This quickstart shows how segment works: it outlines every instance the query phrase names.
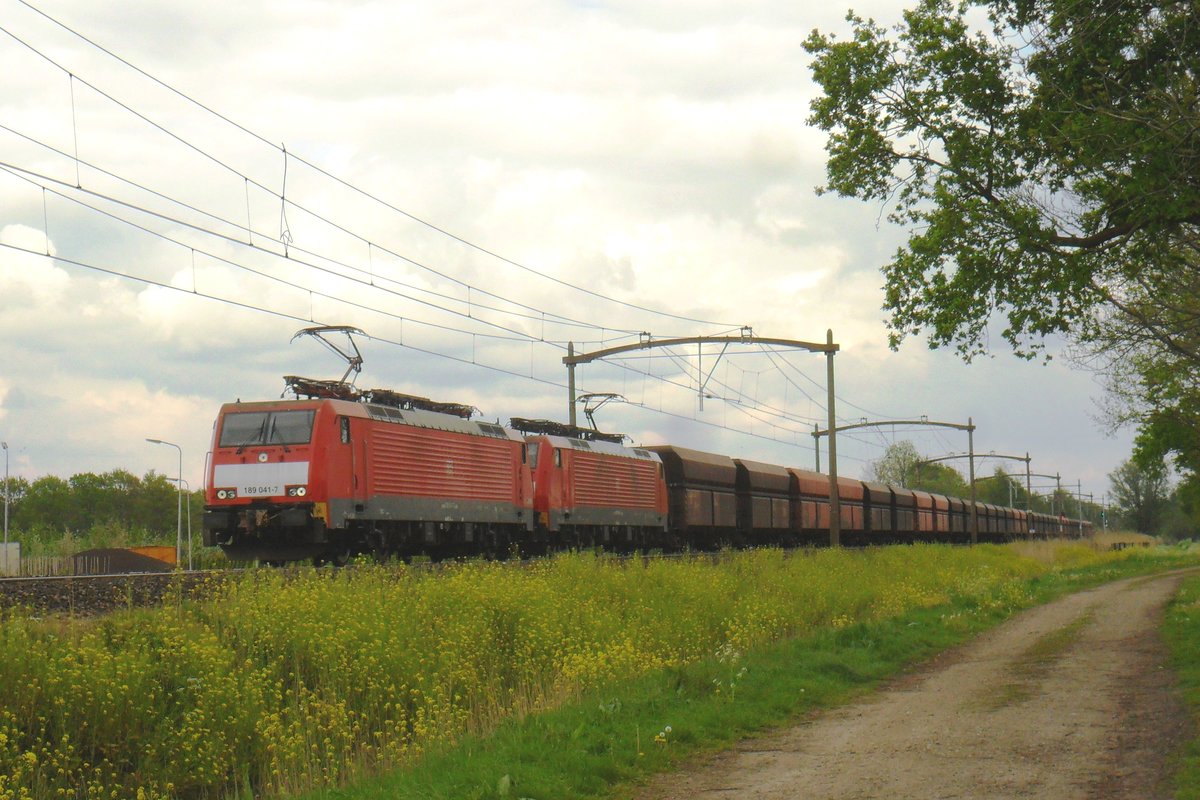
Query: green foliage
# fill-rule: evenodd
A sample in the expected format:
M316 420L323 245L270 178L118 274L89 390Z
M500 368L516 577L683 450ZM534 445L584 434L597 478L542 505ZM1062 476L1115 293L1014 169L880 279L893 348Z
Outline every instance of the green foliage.
M924 457L910 441L904 440L888 445L883 455L876 461L871 464L871 481L899 486L910 486L909 482L915 478L918 464Z
M991 476L977 476L977 499L983 503L1008 507L1023 507L1026 493L1023 482L1019 482L1000 467L996 467Z
M1175 486L1163 525L1163 535L1172 540L1195 539L1200 538L1200 480L1194 475L1190 475Z
M67 554L86 547L111 547L175 541L178 509L177 491L174 482L152 471L140 478L124 470L117 469L102 474L80 473L67 479L47 475L30 482L22 478L14 479L9 521L15 538L23 541L25 553ZM190 507L192 529L199 532L203 510L203 493L198 491L183 499Z
M1193 718L1200 723L1200 578L1191 578L1185 582L1168 608L1162 631L1171 653L1174 668ZM1200 740L1193 740L1187 744L1177 756L1176 791L1175 797L1181 800L1200 800Z
M1094 558L1078 570L1054 570L1031 582L1002 583L989 590L959 594L944 606L913 609L890 619L845 624L758 647L743 655L744 674L734 703L712 692L712 681L728 671L716 655L676 669L668 669L589 693L561 708L507 723L488 737L469 737L451 749L432 754L411 768L342 788L304 795L311 800L370 800L395 797L450 798L502 798L496 778L507 775L511 796L560 800L622 796L638 792L613 788L615 782L642 784L648 774L686 767L698 753L709 752L795 719L806 712L847 701L899 671L1004 620L1015 611L1091 585L1181 563L1184 558L1142 555L1097 564ZM669 747L652 745L647 740L668 723L672 728Z
M892 204L891 219L912 229L909 241L884 268L892 345L926 328L932 346L953 344L966 359L986 351L988 321L998 311L1008 319L1002 336L1020 353L1032 355L1048 333L1069 332L1086 337L1097 328L1092 312L1111 303L1151 265L1176 263L1200 222L1200 144L1194 133L1200 120L1196 81L1200 71L1200 28L1192 1L1089 4L1066 0L993 0L975 3L921 0L893 32L850 13L853 35L847 42L815 31L806 42L823 95L813 101L810 121L828 133L827 188L842 195ZM967 21L974 5L989 9L993 29L976 32Z
M1115 510L1123 524L1139 532L1153 535L1159 533L1159 525L1167 508L1168 488L1166 469L1162 463L1145 467L1134 460L1123 461L1109 476Z
M111 615L97 621L46 620L10 615L0 626L0 786L18 796L101 796L202 797L278 795L338 784L362 773L411 766L459 745L475 752L496 728L528 724L536 734L527 757L507 761L476 782L466 768L441 775L446 797L493 796L505 774L514 796L553 796L561 783L577 794L598 794L610 782L668 762L671 752L720 731L746 730L765 706L779 719L796 707L774 692L781 680L860 684L881 674L878 627L914 611L963 601L990 613L1031 602L1028 581L1049 568L998 545L963 548L928 545L810 553L742 552L722 559L626 561L575 554L527 565L480 563L447 565L435 571L375 567L344 571L256 572L224 579L208 601ZM750 658L759 647L812 634L855 655L843 658L820 652L787 679ZM570 751L579 770L532 774L526 765L558 751ZM645 679L672 687L650 714L628 687ZM710 721L693 729L676 722L683 700L694 700ZM590 716L543 714L585 696ZM1093 562L1126 563L1128 554L1091 554ZM945 623L954 631L970 629L956 616ZM431 796L415 789L385 796Z
M961 473L957 470L944 464L935 463L921 465L916 471L911 488L952 497L966 498L970 496L970 490Z
M1200 186L1200 8L1193 0L1152 0L1142 3L1085 3L1069 0L920 0L892 30L850 13L853 34L846 42L816 31L805 41L822 94L812 102L810 122L827 132L827 191L889 205L891 220L910 229L909 240L884 267L891 345L925 330L931 347L951 345L967 360L987 351L993 317L1004 316L1003 336L1020 356L1033 357L1050 334L1068 334L1076 362L1106 375L1112 425L1135 424L1139 430L1137 454L1144 467L1171 455L1182 474L1200 474ZM979 9L987 10L990 31L972 27Z
M1143 346L1131 360L1130 371L1135 371L1139 395L1131 398L1126 391L1126 401L1133 411L1132 415L1139 423L1139 433L1136 443L1135 457L1141 467L1154 469L1167 457L1172 457L1176 468L1188 475L1200 475L1200 391L1200 360L1165 347ZM1200 321L1200 283L1188 300L1196 309L1197 321ZM1200 340L1193 345L1200 349Z
M955 497L969 497L969 488L958 471L942 463L925 463L926 456L918 452L910 441L903 440L889 445L880 459L872 464L871 480L878 482Z

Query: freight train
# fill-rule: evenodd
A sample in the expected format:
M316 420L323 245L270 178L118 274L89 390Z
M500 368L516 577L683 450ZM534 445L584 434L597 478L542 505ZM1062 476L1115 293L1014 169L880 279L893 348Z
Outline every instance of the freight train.
M544 421L513 419L508 427L472 419L475 408L381 390L359 391L344 383L288 377L295 399L226 404L219 410L206 469L204 542L239 560L341 562L358 553L385 557L538 554L557 549L601 547L621 552L772 545L792 546L829 543L830 479L824 474L666 445L629 447L621 437ZM971 502L872 482L839 477L841 543L855 545L920 541L969 542ZM976 503L979 541L1001 541L1037 535L1086 536L1092 531L1089 522Z

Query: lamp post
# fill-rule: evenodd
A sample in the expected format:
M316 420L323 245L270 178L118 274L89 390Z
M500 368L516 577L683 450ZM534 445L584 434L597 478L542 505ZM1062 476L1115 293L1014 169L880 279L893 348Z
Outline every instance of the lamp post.
M193 568L192 528L191 523L190 499L191 495L190 483L185 479L180 479L182 486L186 487L187 491L186 512L187 510L187 532L188 554L188 569L190 572Z
M178 452L179 462L177 482L177 530L176 563L178 569L182 564L182 493L183 487L182 480L182 448L177 444L159 439L147 438L146 442L174 447Z
M5 455L4 511L3 524L4 568L1 574L8 575L8 559L9 508L10 496L9 463L9 444L5 441L0 443Z

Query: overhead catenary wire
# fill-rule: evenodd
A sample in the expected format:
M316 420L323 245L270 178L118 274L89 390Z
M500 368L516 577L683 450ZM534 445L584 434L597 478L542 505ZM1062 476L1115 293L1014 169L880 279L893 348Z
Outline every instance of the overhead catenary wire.
M636 310L681 321L705 325L729 326L733 324L706 320L656 309L625 301L567 281L525 265L436 225L369 192L292 152L290 158L352 191L418 224L480 253L528 273L562 286L602 300ZM17 1L47 20L187 102L273 149L282 152L281 146L204 104L89 38L25 0ZM192 145L92 85L87 85L184 144ZM6 29L0 27L2 31L69 75L70 71L47 56L29 45ZM198 151L228 169L220 160L198 149ZM447 280L456 280L444 275Z
M273 276L178 241L160 232L154 231L127 220L123 220L102 209L91 209L195 253L199 252L212 259L261 276L298 290L339 303L390 316L401 321L456 333L474 333L372 308ZM49 257L54 260L154 286L232 305L237 307L259 311L302 322L318 322L314 315L304 316L278 311L200 291L194 286L189 290L143 276L133 275L70 258L54 255ZM467 364L472 364L505 374L530 379L543 384L565 388L563 384L480 362L373 335L372 340L394 344ZM737 433L778 442L783 441L774 437L763 437L750 431L678 414L659 408L660 413ZM769 425L773 429L795 434L803 432L753 416L745 406L731 400L737 411L759 423ZM686 385L662 376L646 373L650 377L678 388L688 389ZM78 199L42 186L42 189L66 200L92 208ZM35 255L47 256L48 254L4 243L7 248ZM6 173L36 186L26 175L4 168ZM499 337L491 337L512 341L513 337Z
M396 314L377 307L355 302L272 275L186 243L128 220L120 218L109 212L59 191L49 190L55 195L76 203L181 247L188 248L194 253L198 252L214 260L298 290L304 291L360 309L399 318ZM493 334L481 334L448 326L416 320L409 315L405 318L423 325L453 332L484 336L503 341L541 341L558 347L556 343L538 340L526 333L485 321L420 299L372 285L375 290L386 291L445 312L468 318L514 334L510 337ZM261 251L261 247L250 245L240 239L199 227L186 221L135 205L90 189L78 188L76 191L95 197L220 238L240 246L249 246ZM69 183L4 162L0 162L0 166L16 176L47 189L31 179L29 175L67 187ZM810 417L799 417L785 410L766 404L755 402L758 406L791 421L810 423L816 421ZM289 262L301 264L346 280L351 280L367 286L363 281L292 257ZM682 371L686 372L689 365L683 364L683 357L669 349L667 353L669 358L680 364ZM746 399L745 394L717 379L716 384L734 393L740 401ZM652 377L682 388L689 388L683 384L658 375L646 373ZM271 251L262 251L272 255L280 255Z
M382 276L328 256L289 244L281 254L268 249L261 243L277 241L274 237L259 232L258 243L254 241L254 230L250 221L244 225L164 194L90 162L78 161L90 169L157 198L208 218L239 232L239 236L223 233L107 195L7 162L0 164L66 186L142 211L221 239L285 258L292 262L315 268L313 264L288 255L289 251L319 258L356 273L369 276L371 280L353 279L365 285L375 286L375 279L380 278L390 283L459 303L469 302L456 297ZM630 337L638 336L640 331L621 329L573 319L557 313L540 309L506 298L485 293L509 303L536 313L526 314L475 303L475 307L533 321L543 321L548 317L555 324L603 331L608 330ZM73 156L36 138L0 123L0 129L56 154L68 158ZM432 271L427 265L379 245L373 245L378 249L416 267ZM240 232L249 234L244 241L240 236Z
M0 169L9 174L28 181L55 196L102 214L114 220L178 246L203 255L213 260L256 275L265 279L300 291L318 295L354 307L399 319L401 315L336 296L254 268L181 241L161 232L153 230L130 220L123 219L105 210L31 180L27 170L0 161ZM503 336L492 334L477 334L505 341L530 341L529 337L521 335ZM94 193L84 188L79 191L125 206L125 202ZM451 313L458 313L421 300L402 295L407 299ZM432 325L447 330L472 333L447 326ZM144 213L158 216L155 212L139 209ZM52 178L38 176L44 179L60 183ZM172 220L186 226L186 222ZM306 265L316 269L322 269L314 265Z
M138 111L111 94L104 91L94 84L82 79L79 80L94 91L165 134L233 174L243 179L248 187L252 182L255 187L270 194L280 201L281 212L285 211L289 202L295 207L334 227L339 230L357 238L368 246L368 252L373 247L388 252L395 257L403 259L442 278L464 286L471 292L472 286L426 264L417 262L380 245L372 240L361 236L317 213L292 201L288 201L284 194L275 192L260 182L254 180L244 173L185 138L177 134ZM46 14L29 3L22 2L29 8L65 30L115 59L196 106L249 134L262 143L278 151L284 158L285 168L289 158L305 164L316 169L325 175L340 182L357 191L358 188L323 170L307 162L302 158L287 151L285 146L278 145L215 112L184 93L166 84L147 72L135 66L111 51L99 45L58 20ZM64 73L71 74L67 68L30 44L6 29L0 28L8 35ZM483 290L478 290L485 294L508 303L520 306L524 304L510 298ZM574 323L591 327L595 329L611 329L611 326L601 326L573 319ZM660 312L633 304L626 304L633 308L654 313ZM252 242L253 238L252 226L247 226L248 239ZM671 314L666 316L695 321L703 321ZM591 292L600 297L620 302L599 293ZM548 313L528 306L524 306L541 314ZM391 206L378 198L370 197L373 201L382 203ZM473 246L473 244L452 236L457 241ZM501 309L491 309L501 313L514 313ZM491 255L496 255L483 248L476 248ZM626 330L621 332L632 335L633 331ZM285 255L288 248L290 243L286 243L285 248ZM399 209L393 209L401 213L406 213ZM442 229L432 226L436 231ZM425 224L429 224L422 220L418 220ZM350 269L358 269L346 265ZM463 302L456 298L455 302Z
M107 98L154 127L204 156L219 164L233 173L243 178L248 187L252 182L255 188L268 193L279 200L281 213L281 223L283 220L283 215L286 211L287 205L289 204L305 213L313 213L308 209L301 205L297 204L286 198L285 193L276 193L268 187L257 181L253 181L253 179L222 161L212 156L201 148L196 147L181 137L177 136L163 126L159 125L152 120L121 101L99 89L92 84L81 79L81 85L85 85ZM506 303L512 303L516 305L524 305L519 302L505 296L488 292L451 276L436 270L423 264L414 264L423 269L429 269L432 273L440 276L447 280L467 288L468 292L468 299L466 302L469 308L473 307L469 296L472 291L477 291L482 295L493 297ZM320 215L314 214L314 217L334 227L338 230L346 233L358 239L367 245L368 256L372 249L377 249L383 252L387 252L394 257L407 260L405 256L391 251L387 248L378 244L369 238L360 236L347 228L339 225L331 220L326 219ZM288 159L294 159L298 163L303 163L307 166L314 169L330 178L340 181L342 180L316 166L305 161L284 148L271 142L268 142L255 134L252 134L284 155L286 165ZM535 339L531 339L528 334L522 331L511 337L497 336L493 334L481 334L475 331L467 332L459 328L455 328L451 326L435 326L440 327L445 330L461 333L468 333L473 336L476 335L489 336L501 340L538 341ZM591 294L611 301L616 302L641 311L658 314L658 311L634 304L629 304L607 296L600 293L593 292L582 287L577 287L565 282L559 281L563 285L589 292ZM485 248L481 248L465 240L461 240L449 233L440 229L436 226L430 225L424 221L414 218L414 220L426 225L437 231L493 257L508 261L503 257L491 252ZM756 406L766 411L777 412L783 411L783 418L795 421L812 421L810 420L801 420L785 410L779 409L765 403L760 403ZM406 212L368 194L349 184L343 184L348 187L360 192L365 196L376 202L379 202L399 213L404 214L408 216ZM323 259L327 257L320 254L293 248L290 243L284 243L285 252L281 257L286 258L290 257L288 251L293 252L300 252L318 257ZM573 321L583 326L604 332L605 331L621 332L619 329L615 329L609 326L601 326L581 321ZM666 384L676 386L683 388L689 388L676 381L672 381L660 375L649 374L648 376ZM725 397L717 398L734 403L738 403L747 399L747 395L743 392L734 393L734 398ZM342 298L332 294L318 291L316 293L333 301L355 305ZM683 316L671 314L664 314L664 316L707 324L711 324L705 321ZM72 78L72 83L75 79L74 74L51 59L46 60ZM212 256L204 251L178 241L173 242L180 246L189 248L193 255L197 252L201 252L210 257ZM263 247L258 243L252 244L257 250L274 255L278 256L281 255ZM363 304L358 304L359 306L374 313L390 313L380 309L367 306ZM430 304L431 306L445 313L450 313L454 314L459 313L450 308L440 307L435 304ZM306 291L313 293L313 289L304 287L298 284L283 282L301 291ZM714 379L715 385L721 388L729 390L732 392L732 388L725 382ZM465 315L460 315L472 320L475 323L491 324L486 321L480 320L469 313ZM506 309L487 309L503 314L510 314L514 316L522 316ZM257 235L261 236L263 242L277 241L276 237L258 233ZM354 280L348 276L332 271L326 270L329 274L336 275L338 278L346 280ZM5 29L0 29L27 47L29 47L29 45ZM415 291L426 292L436 295L440 294L438 293L423 289L419 287L406 287ZM255 235L254 227L252 223L248 227L249 236L247 238L252 240ZM359 268L330 259L333 263L337 263L351 270L356 270ZM394 293L398 296L417 302L421 302L420 300L401 293ZM57 21L43 14L45 16L53 22L68 30L73 34L78 36L74 31L67 28ZM458 298L453 298L447 295L440 295L447 300L452 300L456 303L464 302ZM388 315L401 319L407 319L411 321L416 321L410 316L403 316L392 314ZM40 14L43 13L30 4L21 0L23 4ZM73 158L77 169L82 162L78 157L78 152ZM531 306L524 306L542 315L549 313L534 308ZM314 269L321 269L320 265L310 264L301 264L307 267ZM202 226L198 226L197 230L202 230L211 236L212 232L205 229ZM40 56L46 58L42 53L34 48L29 48ZM123 202L116 198L108 198L107 202ZM690 420L700 422L703 424L712 424L692 417ZM145 228L140 229L158 236L158 233ZM240 269L246 266L234 262L232 265ZM369 286L376 276L373 269L369 274L372 277ZM624 332L626 336L636 335L632 330ZM192 209L198 213L206 214L208 213L192 207ZM124 63L123 60L108 51L104 51L111 55ZM181 93L175 92L191 102L195 102ZM734 409L739 413L744 413L744 407ZM173 202L177 201L164 195L159 195L162 197ZM49 226L47 221L46 225L47 239L49 236ZM388 278L383 278L383 280L395 283L400 283ZM626 370L632 369L627 364L620 368ZM149 212L149 209L141 208L137 209L141 212ZM791 428L781 427L781 430L787 430L796 433ZM240 245L249 243L234 239ZM514 262L509 262L516 266L524 268L523 266ZM475 303L474 308L486 308ZM546 342L552 346L557 346L556 342ZM296 259L288 259L297 263L303 263ZM97 211L101 210L93 206L87 206ZM525 316L526 319L533 319L536 317L530 316ZM504 326L494 325L499 329L504 329ZM145 75L151 79L157 81L153 76ZM735 330L740 326L733 326L730 330ZM142 188L144 190L153 192L155 190ZM118 176L110 174L111 176L123 180ZM132 279L139 280L137 277L130 276ZM56 196L65 196L57 192ZM193 294L195 289L195 285L193 281ZM772 423L761 421L765 424L772 424ZM264 276L269 277L274 280L274 276ZM63 156L71 157L68 153ZM567 324L557 322L553 324ZM201 104L195 104L203 108ZM132 208L137 208L136 206L129 206ZM223 225L228 221L222 221ZM363 270L357 270L362 274ZM79 36L86 40L86 37ZM427 324L422 322L418 321L421 324ZM543 276L552 278L552 276ZM45 191L44 185L42 190ZM89 40L89 44L93 44ZM63 182L65 186L67 182Z
M268 274L194 246L116 215L97 206L48 187L37 181L45 181L174 224L237 246L252 248L255 252L287 259L289 264L298 265L401 298L513 334L509 337L482 333L493 338L517 341L540 341L564 349L563 343L537 338L528 333L411 295L364 281L306 260L286 256L242 240L148 208L87 188L70 186L67 182L0 160L0 168L64 199L182 247L189 247L213 259L295 288L310 290L292 281ZM459 302L456 298L452 298L385 278L390 283ZM363 304L347 303L365 309L392 316L390 312ZM346 265L323 256L317 255L323 260L342 266ZM629 338L630 334L605 340L612 341ZM297 248L295 252L307 252ZM557 322L553 324L572 324Z
M75 79L108 100L184 146L242 180L247 190L247 225L239 228L247 232L247 244L255 247L252 223L249 217L249 186L272 196L281 202L307 214L338 231L443 279L492 298L544 314L557 315L552 312L533 308L513 299L470 284L422 262L417 261L357 233L313 210L285 198L264 184L241 171L187 139L138 111L124 102L84 79L75 75ZM63 66L1 25L1 31L58 69L69 75L73 74ZM603 330L612 327L577 321L572 321L582 327ZM260 240L275 241L274 237L260 235ZM640 331L628 330L621 332L636 335ZM291 156L300 162L304 160Z
M320 323L325 321L264 307L249 303L176 286L147 277L130 275L121 271L58 255L50 255L44 252L0 241L0 248L37 257L162 289L228 305L243 310L272 316L304 324ZM467 365L561 389L567 388L564 383L530 375L494 365L468 359L389 338L367 335L367 339L379 343L403 348L435 357L446 359ZM802 444L788 442L741 429L681 414L665 409L639 404L635 407L703 426L726 431L738 435L781 444L793 444L804 449ZM846 455L845 460L866 463L866 460Z

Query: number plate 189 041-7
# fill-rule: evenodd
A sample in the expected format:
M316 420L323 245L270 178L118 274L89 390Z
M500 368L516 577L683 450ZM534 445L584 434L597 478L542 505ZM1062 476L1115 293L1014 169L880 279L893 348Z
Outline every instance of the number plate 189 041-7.
M282 496L287 485L306 485L309 481L309 461L299 462L254 463L236 464L218 464L214 466L213 485L219 487L231 487L236 489L240 497L261 497Z

